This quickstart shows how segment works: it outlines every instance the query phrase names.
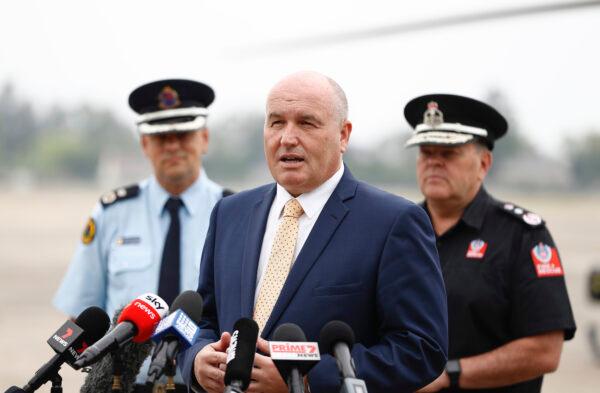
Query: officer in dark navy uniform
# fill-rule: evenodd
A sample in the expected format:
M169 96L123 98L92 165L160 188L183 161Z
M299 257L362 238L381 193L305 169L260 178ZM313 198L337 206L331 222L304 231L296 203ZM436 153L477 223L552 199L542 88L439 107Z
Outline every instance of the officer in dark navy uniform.
M448 297L449 327L449 359L444 373L421 392L450 391L489 392L540 392L544 373L554 372L558 367L563 341L571 339L575 331L575 324L565 284L563 266L553 240L542 218L534 213L511 203L500 202L488 194L483 186L483 181L492 164L492 151L495 141L507 132L507 122L495 109L482 102L465 97L445 94L433 94L415 98L405 106L405 117L415 130L406 146L420 146L417 161L417 179L425 199L423 206L430 217L434 228Z
M202 166L202 158L208 149L207 109L214 99L214 92L208 85L191 80L173 79L148 83L134 90L129 97L130 107L139 114L137 122L142 150L153 166L153 176L139 183L106 193L95 206L68 270L54 298L55 306L70 316L75 316L91 305L103 307L110 316L140 294L150 292L156 293L170 304L179 293L185 290L197 290L200 260L212 209L217 202L229 192L209 179ZM144 391L148 361L139 374L137 391ZM178 391L188 391L184 385L178 385ZM183 383L178 375L175 382Z

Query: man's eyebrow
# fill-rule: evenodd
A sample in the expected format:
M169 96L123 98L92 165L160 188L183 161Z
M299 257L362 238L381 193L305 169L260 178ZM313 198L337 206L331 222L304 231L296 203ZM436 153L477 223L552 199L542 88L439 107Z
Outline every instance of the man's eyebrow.
M278 118L282 117L282 115L280 113L276 112L272 112L268 113L267 119Z
M299 116L300 120L314 122L320 125L323 124L321 120L317 117L313 115L309 114L304 114Z

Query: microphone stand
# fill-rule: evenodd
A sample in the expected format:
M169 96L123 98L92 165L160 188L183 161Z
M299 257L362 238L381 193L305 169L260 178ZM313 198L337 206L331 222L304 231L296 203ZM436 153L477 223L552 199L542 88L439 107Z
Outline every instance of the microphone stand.
M176 387L175 388L174 378L176 371L175 358L174 353L167 353L167 361L164 370L167 380L165 387L165 391L175 391Z
M287 380L289 391L291 393L305 393L303 378L301 374L297 368L293 368L290 373L288 377L288 382Z
M63 393L62 382L62 377L57 373L56 373L51 380L52 381L52 385L50 391L52 393Z
M118 352L112 352L111 354L113 362L113 380L111 389L111 393L120 393L123 391L122 378L121 380L123 369L123 365L120 356Z

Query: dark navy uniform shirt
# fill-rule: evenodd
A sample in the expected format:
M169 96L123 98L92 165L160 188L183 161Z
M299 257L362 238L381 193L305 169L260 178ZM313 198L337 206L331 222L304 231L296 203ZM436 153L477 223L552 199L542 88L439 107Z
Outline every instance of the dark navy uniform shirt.
M449 319L449 359L456 359L485 353L516 339L556 330L564 330L566 340L571 339L575 331L575 324L565 284L563 267L553 240L542 219L537 215L512 204L500 202L492 198L482 187L457 224L436 239L447 292ZM468 391L540 392L542 381L542 377L502 389L472 390Z

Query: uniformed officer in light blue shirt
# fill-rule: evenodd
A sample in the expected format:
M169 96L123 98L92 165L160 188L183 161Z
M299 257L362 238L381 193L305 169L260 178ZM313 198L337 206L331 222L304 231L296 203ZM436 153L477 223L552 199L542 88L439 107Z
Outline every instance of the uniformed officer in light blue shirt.
M188 80L162 80L143 85L131 93L128 104L140 115L137 122L142 150L153 166L153 176L135 185L119 188L104 195L95 206L67 272L54 298L54 306L74 318L87 307L94 305L104 308L110 316L138 296L147 292L159 293L170 305L173 297L184 290L197 289L201 255L212 209L217 202L229 192L209 179L202 166L202 157L208 148L208 131L206 127L207 109L214 99L214 91L205 84ZM143 366L137 381L143 383L147 370ZM167 208L173 201L176 205L174 214ZM178 266L167 265L177 259Z

